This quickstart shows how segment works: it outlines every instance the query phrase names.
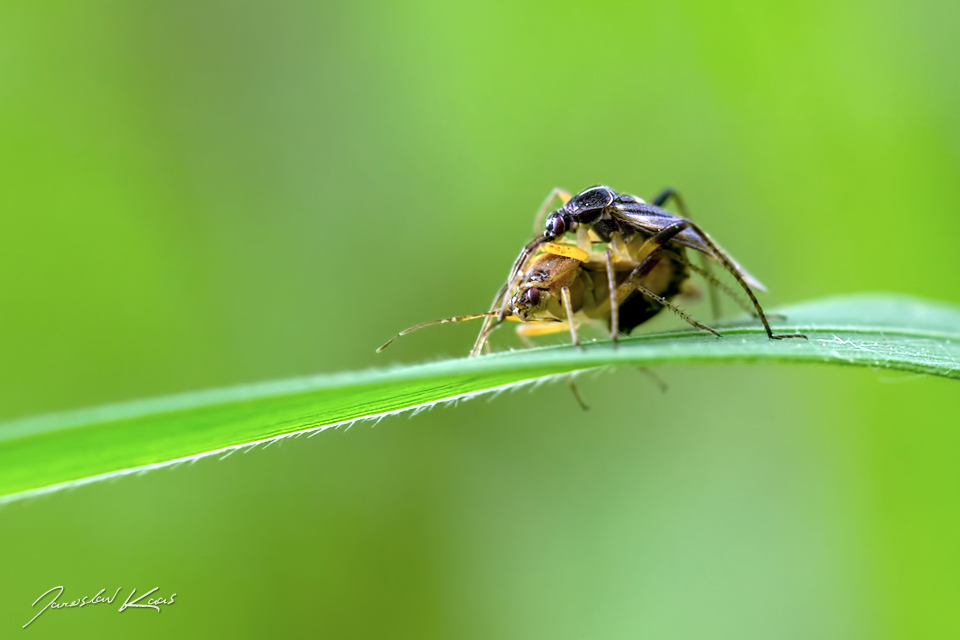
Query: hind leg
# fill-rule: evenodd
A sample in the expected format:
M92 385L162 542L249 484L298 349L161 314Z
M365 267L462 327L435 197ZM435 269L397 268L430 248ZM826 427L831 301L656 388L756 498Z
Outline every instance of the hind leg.
M651 202L654 206L661 207L672 200L680 214L682 218L691 219L687 208L685 202L677 190L671 187L667 187L656 196ZM710 288L708 292L713 319L716 320L720 317L721 313L719 297L713 288ZM705 273L703 275L708 282L716 286L716 279L712 276L710 260L704 255L702 269Z
M660 253L659 249L685 229L691 229L698 234L717 259L724 267L737 281L750 299L770 339L807 338L802 334L774 334L763 310L754 293L733 261L698 225L687 219L679 219L665 227L649 239L644 245L651 245L652 251L631 275L632 279L636 273L637 280L650 271L656 263L646 268L647 262L655 257L658 262Z

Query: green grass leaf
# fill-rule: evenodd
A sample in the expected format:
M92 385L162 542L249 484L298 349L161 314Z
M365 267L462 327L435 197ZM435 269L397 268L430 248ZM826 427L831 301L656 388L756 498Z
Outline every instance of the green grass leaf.
M780 310L790 320L776 323L779 332L805 332L810 340L771 341L755 322L744 320L721 328L723 339L692 331L642 335L624 340L617 350L607 341L589 343L582 349L564 346L515 351L387 369L311 377L183 394L0 423L0 503L88 482L214 455L223 457L239 449L272 443L280 438L315 433L330 427L425 407L597 367L626 364L649 365L687 363L830 363L960 378L960 308L905 297L872 295L827 299Z

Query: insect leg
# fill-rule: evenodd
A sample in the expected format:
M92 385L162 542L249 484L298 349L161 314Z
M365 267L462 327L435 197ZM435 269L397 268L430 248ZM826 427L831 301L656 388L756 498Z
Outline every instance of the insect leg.
M582 225L576 229L576 239L577 247L588 254L591 251L593 242L590 237L588 226Z
M683 218L689 218L688 212L684 201L678 191L677 191L672 187L667 187L651 200L651 204L658 207L663 207L665 203L672 199Z
M705 279L708 283L726 295L745 311L755 318L760 318L756 311L750 303L743 300L731 287L720 281L708 271L701 267L692 263L686 258L677 253L670 251L671 257L677 260ZM768 319L785 320L786 316L779 314L765 312Z
M630 293L637 291L646 297L669 309L694 327L719 335L715 330L694 320L682 310L670 301L642 286L639 282L655 268L663 256L668 252L673 256L673 252L661 246L655 246L647 252L641 262L619 286L616 285L616 278L612 261L612 252L609 248L605 253L605 259L610 300L610 320L611 338L615 347L618 343L619 335L619 307L621 302L627 299ZM641 249L641 253L651 244L653 239L649 239Z
M688 219L692 219L689 213L685 203L679 192L672 187L667 187L656 196L651 202L654 206L661 207L671 200L676 206L682 218ZM716 320L721 314L719 298L713 289L709 289L708 293L713 319ZM716 282L712 275L710 262L707 256L702 257L704 273L700 272L711 284Z
M489 334L494 329L498 314L497 309L507 292L508 287L508 283L505 283L498 292L491 305L490 314L485 320L482 326L476 342L469 355L472 357L479 355L485 344Z
M621 233L617 232L610 233L610 239L609 246L618 261L629 261L631 258L628 247L625 242Z
M611 339L616 349L619 337L619 306L617 302L617 291L616 278L612 258L612 251L608 248L605 252L605 259L611 308L610 309L610 321Z
M688 226L701 236L706 244L710 247L724 267L732 274L747 294L753 304L769 338L771 339L808 338L803 334L774 334L770 326L767 318L761 306L754 293L728 255L697 225L691 221L687 220Z
M751 305L740 298L735 291L726 284L717 279L711 272L704 268L694 264L686 257L675 251L664 249L669 254L671 258L681 263L702 277L713 287L725 294L744 310L755 317L759 317L754 309Z
M616 300L625 300L631 291L637 291L646 297L668 308L688 323L695 327L721 337L717 331L693 319L681 309L666 299L643 286L640 281L652 271L667 252L674 254L664 245L688 226L693 224L688 220L678 219L648 239L640 249L640 255L646 254L640 263L617 289Z
M507 280L498 292L490 308L491 315L484 322L474 346L470 353L470 358L479 355L490 334L494 328L500 324L507 315L507 308L509 301L508 293L516 284L520 273L526 262L535 252L538 246L547 241L541 236L528 243L521 251L512 267Z
M589 411L589 407L585 404L574 381L572 377L567 379L567 383L576 400L580 406L583 411Z
M639 284L639 283L628 278L626 282L620 285L618 296L630 293L635 290L639 292L643 295L668 308L688 323L697 328L712 333L718 337L722 337L720 333L714 329L695 320L680 308L669 301Z
M646 367L640 366L636 368L642 373L647 376L656 383L662 393L666 393L668 389L667 383L653 371Z
M749 297L770 339L800 338L807 339L804 334L774 334L760 304L752 290L731 258L697 225L689 219L680 219L667 226L649 239L645 244L651 244L655 247L661 246L685 229L690 228L699 235L718 261L722 264L727 271L731 273ZM643 267L642 263L638 270Z
M575 346L582 348L579 339L573 314L571 299L568 287L561 287L561 296L567 317L567 321L569 325L572 341Z
M554 199L560 199L563 204L566 204L572 197L570 193L560 187L555 187L548 195L539 208L535 218L534 229L534 234L541 234L544 229L544 222L547 215L551 210L550 206Z

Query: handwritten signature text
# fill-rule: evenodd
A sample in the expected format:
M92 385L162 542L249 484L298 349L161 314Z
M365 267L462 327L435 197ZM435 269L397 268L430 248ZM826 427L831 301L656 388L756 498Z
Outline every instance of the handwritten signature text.
M67 602L58 602L64 590L63 585L52 588L40 595L32 606L34 607L50 594L56 592L50 601L28 622L22 628L26 628L48 609L59 609L79 607L105 603L112 604L123 587L118 588L111 597L103 596L105 589L101 589L96 595L91 598L87 596ZM140 601L159 590L159 586L154 588L134 599L137 591L135 587L117 611L122 612L129 608L142 608L153 609L160 613L160 605L172 605L177 594L173 593L168 598L158 597L148 599L145 604Z

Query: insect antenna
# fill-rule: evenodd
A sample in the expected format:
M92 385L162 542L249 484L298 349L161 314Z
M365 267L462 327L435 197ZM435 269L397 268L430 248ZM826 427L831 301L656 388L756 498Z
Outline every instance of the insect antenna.
M406 329L402 331L375 350L378 354L385 349L397 339L420 329L439 324L461 322L494 316L498 316L500 312L489 312L485 313L451 317L425 322Z

